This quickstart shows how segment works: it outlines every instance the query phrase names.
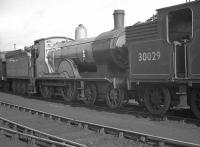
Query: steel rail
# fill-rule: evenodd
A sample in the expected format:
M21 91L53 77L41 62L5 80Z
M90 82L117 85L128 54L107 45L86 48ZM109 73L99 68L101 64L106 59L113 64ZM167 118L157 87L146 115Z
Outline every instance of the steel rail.
M130 108L127 109L127 108L114 109L114 110L107 107L100 106L96 105L92 105L94 106L89 106L91 108L95 110L104 110L110 112L119 113L130 114L135 116L136 117L141 117L148 118L152 120L165 121L169 120L170 121L174 121L188 124L192 124L198 126L200 126L200 121L199 119L184 117L186 116L178 116L171 114L167 114L160 116L162 115L153 115L148 112L139 111L135 110L130 110ZM78 103L73 103L73 104L69 102L68 104L70 105L82 107L86 107L87 108L88 106L84 105L86 104ZM31 97L33 98L40 99L41 101L41 97L33 96ZM59 100L57 101L56 102L62 103L65 101ZM51 102L55 102L54 100L50 99Z
M95 109L96 110L105 110L105 111L118 113L129 114L134 115L136 117L141 117L148 118L152 120L167 121L167 120L172 121L174 121L188 124L192 124L198 126L200 126L200 120L192 118L188 118L179 116L171 115L172 114L167 114L162 116L158 115L153 115L147 112L144 112L133 110L128 109L128 111L125 107L125 109L122 108L114 110L107 108L106 108L99 106L93 106L91 107ZM85 107L85 105L83 104L76 104L76 106L81 106Z
M69 125L76 125L81 128L86 128L92 130L98 131L99 133L106 134L111 134L120 138L125 138L136 141L137 142L140 144L147 144L156 146L161 147L186 147L200 147L200 144L196 144L191 142L186 142L178 140L167 138L157 136L134 131L127 130L113 127L107 126L89 122L78 120L71 118L69 118L46 112L36 110L31 108L19 106L17 105L4 102L0 101L0 105L11 108L20 110L21 111L30 112L28 113L34 114L55 120L58 120L65 123Z
M54 141L62 143L71 145L75 147L86 147L86 145L80 144L76 142L69 140L58 137L47 133L43 132L40 131L20 124L4 118L2 117L0 117L1 124L5 126L9 126L8 127L20 132L21 132L31 135L42 138L44 138Z
M9 136L11 138L15 141L18 140L29 143L34 146L37 145L43 146L46 147L50 147L48 146L55 147L76 147L76 146L68 144L66 144L62 142L52 141L54 140L39 137L32 135L16 131L17 130L7 129L9 128L0 127L0 134L5 135L7 137Z
M89 107L91 108L95 110L104 110L110 112L119 113L130 114L135 116L136 117L141 117L148 118L152 120L165 121L169 120L170 121L174 121L182 123L191 124L198 126L200 126L200 121L199 119L184 117L186 116L178 116L170 114L162 115L164 116L157 115L153 115L147 112L143 112L135 110L125 109L124 108L116 109L113 110L106 107L96 106L98 105L94 105ZM75 103L71 104L70 101L68 104L70 105L84 107L88 107L84 104L79 103ZM31 98L40 99L41 99L41 97L35 96L31 96ZM62 103L65 101L61 100L56 101L57 102ZM13 93L3 92L5 93L14 95L13 94ZM51 102L56 102L53 100L51 99ZM17 94L20 96L22 95Z

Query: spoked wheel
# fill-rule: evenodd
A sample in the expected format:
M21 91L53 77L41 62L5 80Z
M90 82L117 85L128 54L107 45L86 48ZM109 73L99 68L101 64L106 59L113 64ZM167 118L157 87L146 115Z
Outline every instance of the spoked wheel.
M26 83L27 82L23 81L21 83L21 93L24 94L26 93Z
M13 93L16 93L17 89L16 91L16 81L13 81L12 84L12 89Z
M190 107L195 116L199 119L200 119L200 89L196 89L198 88L194 89L193 89L191 93L190 100Z
M107 90L106 97L106 102L109 108L114 109L121 107L124 101L124 91L122 89L118 88L114 88L113 86L109 86Z
M152 114L157 115L161 115L165 113L166 113L170 106L171 101L171 97L168 89L167 88L153 87L150 87L146 88L144 95L144 103L148 111Z
M75 101L76 99L76 91L73 87L69 86L71 87L66 88L68 87L62 87L61 90L61 94L64 100L67 102Z
M42 97L47 98L51 98L53 95L53 88L46 86L40 86L40 90Z
M22 82L21 81L17 81L16 84L16 92L17 94L21 94L22 90L21 92L21 84Z
M89 106L89 105L93 105L95 102L97 95L97 89L95 85L93 84L86 84L84 91L85 97L84 103Z
M7 92L9 91L9 84L10 83L6 82L4 83L3 84L3 90Z

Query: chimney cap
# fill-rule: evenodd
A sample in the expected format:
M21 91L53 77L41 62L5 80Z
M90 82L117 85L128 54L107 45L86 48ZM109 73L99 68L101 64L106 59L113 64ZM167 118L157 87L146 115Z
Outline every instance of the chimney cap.
M115 10L114 10L113 16L115 14L125 14L124 10L119 9Z
M114 17L114 29L117 29L125 27L124 26L124 19L125 11L120 9L116 10L115 9L113 15Z

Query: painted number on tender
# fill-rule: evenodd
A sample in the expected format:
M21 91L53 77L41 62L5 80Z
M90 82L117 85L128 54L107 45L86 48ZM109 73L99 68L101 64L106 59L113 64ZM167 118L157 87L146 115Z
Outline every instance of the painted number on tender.
M158 61L159 60L161 56L160 51L154 51L150 52L139 52L138 55L138 60L139 62L152 61Z

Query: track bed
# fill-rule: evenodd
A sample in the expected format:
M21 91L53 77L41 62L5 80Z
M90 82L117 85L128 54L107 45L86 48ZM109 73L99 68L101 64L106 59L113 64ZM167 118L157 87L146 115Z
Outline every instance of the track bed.
M29 107L43 111L72 118L91 122L115 127L130 130L136 131L140 132L154 135L169 138L176 139L178 140L200 144L200 128L196 126L182 123L167 121L151 121L148 119L141 118L137 118L131 115L123 114L119 114L107 112L98 111L90 110L89 108L75 107L70 106L61 104L57 104L49 102L36 100L34 99L25 99L22 97L12 95L8 94L0 93L0 100L6 102L13 103L24 106Z
M110 135L104 134L99 134L89 130L76 127L74 127L71 125L67 125L58 121L55 121L50 119L46 119L43 117L39 117L36 115L32 115L26 112L13 110L4 107L0 108L0 113L3 115L1 116L10 120L24 125L46 133L50 134L66 139L72 140L79 143L84 144L90 147L95 147L99 146L112 147L118 146L119 147L127 146L127 147L131 146L135 146L135 142L124 139L119 139Z
M14 141L0 134L0 146L3 147L32 147L32 146L27 144L23 142L18 141Z

